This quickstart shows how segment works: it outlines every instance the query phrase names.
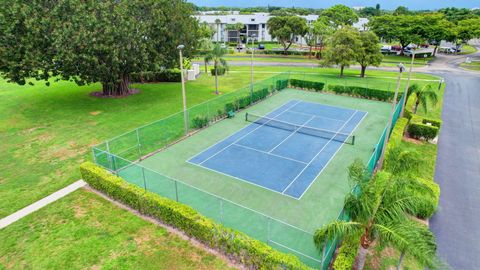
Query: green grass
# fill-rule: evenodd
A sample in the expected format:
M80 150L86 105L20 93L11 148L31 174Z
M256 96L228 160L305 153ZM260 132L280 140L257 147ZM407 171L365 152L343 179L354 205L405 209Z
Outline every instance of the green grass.
M458 54L462 55L471 54L476 52L477 50L477 48L473 46L466 44L462 46L462 49L460 53Z
M480 71L480 61L476 61L478 62L465 63L461 63L460 66L463 68L475 71Z
M192 244L176 235L169 232L164 228L144 220L125 210L118 208L111 203L90 192L83 190L79 190L56 202L28 216L0 231L0 268L5 269L231 269L225 261Z

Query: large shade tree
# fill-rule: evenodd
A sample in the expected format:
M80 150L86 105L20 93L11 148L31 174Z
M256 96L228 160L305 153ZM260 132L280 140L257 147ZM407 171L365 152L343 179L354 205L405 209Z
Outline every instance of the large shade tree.
M267 22L269 34L279 42L280 42L284 49L284 53L286 54L291 45L294 43L296 38L305 36L307 34L308 30L306 19L301 17L295 16L279 16L275 17L271 17Z
M328 19L329 22L336 28L342 27L347 25L351 26L355 23L358 22L359 19L356 13L351 8L344 5L339 4L331 7L322 11L321 16L323 16Z
M439 45L442 40L449 41L455 41L457 36L457 28L455 24L447 20L443 14L439 13L435 13L431 14L426 14L422 16L423 22L424 20L424 25L421 30L422 30L421 36L425 37L430 43L434 44L433 56L435 56Z
M357 49L356 57L356 61L360 64L361 68L361 78L365 77L365 73L368 66L376 66L378 67L381 63L383 59L383 55L381 52L381 46L378 37L373 32L369 31L360 32L360 45Z
M325 52L323 56L323 64L328 65L336 65L340 67L340 76L343 76L344 72L344 68L354 63L357 55L358 49L361 45L359 33L355 28L351 27L343 27L335 32L328 40Z
M180 0L117 0L95 1L67 0L46 0L40 1L12 0L2 4L0 13L0 73L10 81L24 85L31 78L47 81L51 78L74 81L80 85L101 82L104 95L123 95L130 92L130 75L133 73L173 67L178 63L176 46L180 44L185 44L185 54L189 55L198 41L197 33L198 23L192 16L191 6Z

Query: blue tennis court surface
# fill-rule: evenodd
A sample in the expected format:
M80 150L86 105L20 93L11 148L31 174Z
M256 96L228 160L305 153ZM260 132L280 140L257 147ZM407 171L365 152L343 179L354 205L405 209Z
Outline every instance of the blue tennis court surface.
M239 131L191 158L188 162L216 172L221 173L282 194L299 200L317 177L323 170L341 147L348 142L353 143L353 136L350 136L366 115L366 112L314 103L296 100L291 100L263 117L248 115L249 119L252 123Z

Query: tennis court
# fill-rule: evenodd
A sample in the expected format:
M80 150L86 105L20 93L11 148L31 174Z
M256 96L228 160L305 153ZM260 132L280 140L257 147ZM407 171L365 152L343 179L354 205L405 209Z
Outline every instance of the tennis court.
M298 100L290 100L264 116L247 113L245 119L251 124L189 159L188 162L218 173L226 175L292 198L300 199L305 193L344 144L353 145L356 137L353 133L368 113L363 111Z

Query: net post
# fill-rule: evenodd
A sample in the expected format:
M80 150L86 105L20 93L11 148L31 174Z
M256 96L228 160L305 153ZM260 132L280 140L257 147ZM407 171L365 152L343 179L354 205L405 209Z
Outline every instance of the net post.
M246 112L245 116L245 120L247 123L248 119L248 112Z
M355 145L355 140L356 136L354 135L352 135L352 145Z

